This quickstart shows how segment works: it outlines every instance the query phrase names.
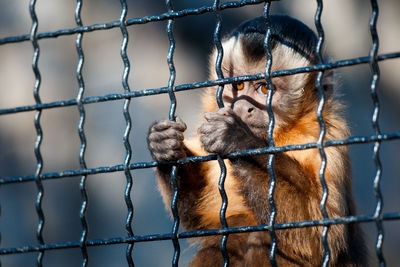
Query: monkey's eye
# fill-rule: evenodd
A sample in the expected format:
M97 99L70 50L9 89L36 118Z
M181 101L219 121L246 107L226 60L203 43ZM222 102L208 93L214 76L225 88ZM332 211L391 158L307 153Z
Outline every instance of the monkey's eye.
M244 83L242 82L235 84L232 86L237 90L243 90L244 88Z
M260 94L267 95L268 91L267 85L266 84L262 84L257 88L257 92Z

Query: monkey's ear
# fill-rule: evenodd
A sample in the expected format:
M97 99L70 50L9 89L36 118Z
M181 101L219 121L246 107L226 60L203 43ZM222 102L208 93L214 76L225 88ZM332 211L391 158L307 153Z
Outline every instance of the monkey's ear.
M324 84L322 85L324 90L324 91L329 93L333 92L334 88L334 84Z
M334 89L335 83L335 74L333 70L327 70L326 72L325 70L322 80L322 85L326 93L332 93Z

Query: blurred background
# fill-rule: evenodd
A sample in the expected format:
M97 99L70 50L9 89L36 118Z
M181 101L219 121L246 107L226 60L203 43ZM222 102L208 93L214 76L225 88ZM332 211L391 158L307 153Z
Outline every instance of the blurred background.
M332 61L369 55L371 40L368 24L371 8L362 0L325 1L322 19L326 38L325 45ZM164 21L128 27L129 33L128 55L131 63L129 83L132 90L163 87L168 85L169 72L166 60L169 44ZM83 34L82 44L85 57L83 76L85 83L85 97L123 92L122 81L123 62L120 55L121 33L119 28ZM126 236L125 221L127 210L123 195L126 182L123 172L92 175L87 177L89 240ZM86 114L85 131L87 140L86 163L89 168L122 164L126 155L122 140L125 124L122 112L123 104L121 100L85 105ZM213 13L176 19L174 26L176 45L174 58L177 74L176 85L207 80L207 54L213 49L212 37L216 21ZM43 181L43 209L45 216L43 234L46 244L79 240L81 234L79 177ZM76 106L43 110L41 121L43 136L41 150L44 162L43 173L79 169L79 154L80 142L77 129L79 114ZM39 40L40 49L39 66L42 78L40 94L43 103L76 98L78 87L75 71L78 58L75 46L76 35ZM38 220L34 205L38 189L33 181L28 183L0 185L1 214L0 218L1 248L18 247L37 244L35 233ZM33 122L35 111L0 116L0 178L34 174L36 167L34 148L36 133ZM35 80L31 65L33 50L31 42L0 45L0 109L34 104L33 91ZM132 170L133 180L132 198L134 205L133 230L136 235L166 233L171 231L172 221L161 200L152 169ZM368 64L338 69L338 89L347 108L346 115L350 123L353 135L368 135L373 133L371 125L372 102L369 87L371 72ZM167 94L157 96L133 98L130 107L133 124L131 139L133 154L132 162L151 160L145 141L148 127L155 120L168 117L170 101ZM389 133L400 130L400 59L380 62L381 78L378 86L381 108L379 120L382 132ZM372 214L375 207L373 184L376 170L372 158L372 144L350 145L353 177L353 189L359 214ZM383 168L381 185L384 198L384 212L400 212L400 166L399 162L400 140L383 143L380 152ZM39 33L75 27L75 1L55 0L37 0L36 10L39 22ZM379 53L400 52L400 16L400 1L386 0L380 7L378 30L380 40ZM1 0L0 5L0 38L30 33L31 23L27 1ZM172 241L135 243L133 256L136 266L170 266L173 253ZM118 20L121 9L119 1L99 0L84 0L82 12L83 25L88 25ZM199 98L203 89L177 93L177 113L188 125L187 136L196 133L200 109ZM126 244L88 248L90 266L126 266L125 253ZM287 14L299 19L314 29L315 2L306 0L273 2L273 13ZM398 266L400 259L398 248L400 241L400 221L384 221L385 236L383 250L388 266ZM262 14L263 4L222 11L222 32L228 33L241 22ZM80 249L47 250L43 260L44 266L80 266L82 258ZM164 1L130 0L128 4L128 19L167 12ZM2 266L35 266L37 253L0 256ZM377 266L375 250L376 226L372 222L361 224L366 234L371 258L371 266ZM211 5L211 0L174 0L175 10ZM180 265L186 266L196 249L186 240L180 240L182 249Z

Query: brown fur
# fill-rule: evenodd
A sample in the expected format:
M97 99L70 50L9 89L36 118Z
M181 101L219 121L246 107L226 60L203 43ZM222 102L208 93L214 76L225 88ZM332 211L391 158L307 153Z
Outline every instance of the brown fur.
M322 188L319 178L321 158L318 149L307 149L275 154L274 169L276 176L276 184L274 196L277 212L275 223L293 222L323 219L320 204ZM299 74L272 79L275 85L279 86L280 101L287 99L291 103L279 102L278 108L274 109L276 121L273 137L276 146L283 146L316 142L320 134L320 127L316 113L319 97L315 84L315 74ZM262 155L257 157L235 160L224 159L227 170L225 185L228 201L226 216L229 227L235 227L267 224L269 217L268 193L269 179L266 163L269 155ZM178 207L183 227L188 230L213 229L221 227L219 214L222 202L218 187L218 183L221 171L217 160L200 163L192 163L179 166L177 176L179 184ZM321 236L322 226L276 230L277 242L276 262L281 266L321 266L324 252ZM351 173L347 147L334 146L325 148L327 163L325 171L325 178L329 193L326 205L326 210L330 219L354 215L354 206L351 191ZM356 224L347 225L337 224L329 226L328 241L331 254L329 266L365 266L364 244L360 230ZM229 235L227 245L231 266L270 266L269 253L271 239L268 232L253 232ZM246 60L239 39L232 38L224 42L225 55L222 64L225 76L236 76L264 72L265 61L261 59L257 62ZM327 92L323 115L326 126L325 140L344 139L350 135L347 125L340 113L342 106ZM200 238L201 243L198 251L190 266L222 266L223 260L220 248L220 236ZM272 71L283 69L308 66L313 63L283 46L277 46L272 52L274 58L279 58L272 66ZM170 205L172 191L169 178L170 167L157 168L160 189L166 205ZM199 136L184 141L184 154L179 156L204 156L209 154L204 148ZM203 97L204 112L216 112L218 108L215 97L216 88L209 88ZM212 66L215 61L215 53L211 56L210 80L218 79ZM231 85L226 85L224 89L231 88Z
M291 167L275 165L277 183L274 197L278 212L275 223L309 220L318 220L323 218L319 205L322 194L322 189L318 175L321 161L319 152L316 148L306 150L290 151L283 154L293 159L302 171L304 176L299 177L298 173L290 174ZM352 215L354 211L351 189L350 165L346 147L329 147L325 149L327 160L327 166L325 172L325 179L327 183L329 194L326 206L329 217L334 218ZM301 262L316 266L320 265L323 257L323 248L321 240L321 234L322 226L278 231L278 252L283 258L288 257L293 260L293 266L302 266ZM276 146L283 146L295 144L303 144L311 142L316 142L320 133L320 126L317 119L316 112L317 100L310 90L306 90L306 94L297 117L284 127L274 129L274 141ZM202 229L220 227L219 216L221 200L217 186L221 167L214 161L204 163L207 170L204 174L207 184L197 208L201 218L199 222ZM247 207L240 190L240 183L233 173L231 164L229 160L225 160L228 172L225 188L228 195L229 203L226 215L228 219L233 216L240 216L244 219L241 226L258 224ZM333 225L329 228L328 241L331 252L331 266L340 266L341 261L351 261L347 258L339 258L350 253L346 250L352 249L352 242L359 242L359 230L352 231L345 225ZM323 114L326 127L325 141L336 139L344 139L348 137L349 131L346 123L340 115L339 111L341 107L339 103L329 98L325 105ZM203 98L204 109L207 113L218 109L215 99L215 88L210 88ZM199 139L195 138L185 143L194 155L208 155L202 148ZM264 247L260 250L250 249L245 258L257 258L253 254L263 254L263 265L247 265L251 266L268 266L268 252ZM281 177L292 176L299 178L298 184L291 184ZM265 234L255 233L254 235L266 240L270 238ZM361 241L358 245L361 252L363 246ZM309 76L310 81L314 81L314 75ZM287 261L283 261L284 266L289 266ZM290 197L297 193L298 197ZM249 247L253 247L249 239ZM302 188L296 187L300 183Z
M291 151L276 156L275 169L277 182L274 197L278 212L275 223L310 220L318 220L323 218L319 207L322 190L318 175L321 161L318 149L307 149L309 150ZM330 147L325 149L327 157L327 165L325 173L325 178L328 186L329 194L326 207L329 217L334 218L351 215L354 211L351 193L350 167L346 147ZM321 226L277 231L278 239L278 248L277 261L286 266L320 265L323 257L323 249L321 241ZM221 227L219 216L221 204L221 198L217 186L220 173L220 167L216 161L210 161L201 164L200 171L204 176L206 184L196 207L199 219L196 229L207 229ZM275 146L284 146L294 144L303 144L317 141L320 129L315 112L316 102L303 104L301 116L285 127L277 129L274 133ZM239 180L233 173L232 166L230 160L224 160L227 167L227 176L225 186L229 202L226 217L231 218L238 217L242 219L238 225L228 225L235 226L256 225L258 223L245 201L240 191L241 186ZM339 258L350 253L346 250L352 249L352 242L358 242L358 231L351 231L346 225L332 225L329 230L328 241L331 251L331 266L340 266L340 262L351 261L347 258ZM269 244L269 235L265 233L254 233L235 238L233 234L227 239L235 242L242 240L241 247L245 241L246 246L238 251L247 251L244 257L250 259L263 259L253 264L247 263L247 266L269 266L268 250ZM325 140L338 139L345 139L348 135L348 130L345 121L337 115L337 103L333 101L328 101L324 110L324 117L327 128ZM192 155L203 156L209 154L204 151L198 137L184 142ZM210 89L208 94L204 95L205 111L217 110L215 99L215 89ZM194 260L191 266L208 266L201 252ZM276 164L283 155L293 160L283 166ZM290 176L299 179L297 183L290 183L284 178ZM300 168L302 172L301 176L296 172L296 168ZM215 244L219 244L219 238L214 238ZM216 254L221 257L217 250ZM294 167L290 165L299 165Z

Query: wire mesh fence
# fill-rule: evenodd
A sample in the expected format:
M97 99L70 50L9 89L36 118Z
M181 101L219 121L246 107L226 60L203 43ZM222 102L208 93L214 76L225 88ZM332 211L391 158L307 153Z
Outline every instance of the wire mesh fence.
M81 18L83 0L77 0L75 8L75 27L53 31L39 32L38 27L40 20L36 14L37 4L35 0L29 2L29 12L31 20L30 34L0 38L0 48L21 43L30 43L33 48L32 65L34 76L34 84L33 88L34 104L13 106L0 109L1 117L28 112L34 112L34 126L36 133L34 142L35 170L32 174L6 176L0 177L0 187L4 190L13 184L17 186L24 183L34 182L37 190L35 202L37 222L36 229L36 242L14 246L6 246L0 243L0 262L8 256L31 253L36 255L36 266L42 266L47 252L55 250L80 249L82 266L87 266L90 260L89 247L126 244L125 253L127 266L134 266L133 252L137 243L170 240L173 246L172 265L178 266L180 259L180 240L213 235L221 235L221 252L224 258L224 266L228 266L229 258L226 249L226 242L230 234L257 231L265 231L270 232L272 243L269 255L271 263L275 267L276 241L275 230L302 227L323 226L322 239L325 251L323 266L329 266L330 253L327 241L329 225L372 222L376 224L377 233L375 247L375 253L380 266L385 266L385 258L383 250L384 230L383 221L400 220L400 212L383 213L383 196L381 191L382 165L380 158L380 147L386 141L400 140L400 131L384 133L380 130L379 115L381 110L378 91L380 77L379 62L400 58L400 52L378 54L379 40L377 25L379 8L377 0L371 0L371 10L369 24L371 40L369 55L324 63L321 54L321 50L325 40L325 33L321 18L323 14L323 0L317 0L314 21L317 31L318 41L316 49L319 59L318 64L308 67L275 71L271 72L271 57L267 30L265 46L267 57L265 73L224 78L221 71L223 52L221 41L221 29L223 22L220 13L256 5L263 13L264 18L268 22L271 8L276 2L253 0L247 0L228 2L215 1L205 6L175 10L172 0L166 0L165 6L167 11L161 14L128 19L128 2L121 0L120 15L118 20L100 24L84 25ZM178 103L175 94L182 91L200 90L212 86L219 86L216 97L221 108L221 91L225 84L264 79L272 87L271 78L309 72L318 72L316 83L320 94L319 107L316 111L320 126L320 135L316 142L278 147L271 141L268 147L234 152L224 156L219 155L195 156L175 160L171 175L174 192L171 204L173 223L170 233L135 234L132 226L135 211L131 196L134 185L133 170L148 169L167 164L166 162L132 160L134 151L130 142L132 131L136 132L131 116L141 116L130 112L131 100L141 97L149 98L163 94L168 95L170 100L169 119L175 121ZM323 71L362 64L367 64L371 67L370 92L373 105L371 120L373 134L358 136L352 136L348 139L323 141L326 129L322 114L325 97L321 82ZM371 214L337 218L329 218L326 211L326 200L328 193L324 175L324 167L326 163L325 148L333 146L349 146L355 144L373 144L372 160L374 167L373 191L375 198L375 209ZM273 164L275 153L317 148L322 158L319 177L323 190L320 206L324 219L313 221L275 223L276 209L273 196L275 183ZM271 210L269 223L264 225L237 227L228 227L225 216L228 200L226 196L224 186L226 171L223 159L231 159L251 155L268 154L268 170L271 178L268 198ZM221 169L221 176L218 185L222 200L220 217L222 228L197 231L179 231L179 214L177 209L178 189L175 176L178 166L192 162L204 162L207 161L219 161ZM174 22L185 17L202 15L209 14L214 16L213 40L218 52L216 67L218 79L192 83L176 84L177 71L174 62L174 53L177 42L174 37ZM138 90L131 90L128 78L131 71L131 60L135 61L127 51L130 36L128 27L140 26L151 23L166 23L166 33L169 45L166 61L169 72L168 84L163 87ZM121 84L124 91L91 96L85 96L85 78L82 72L85 65L85 50L82 43L85 36L98 31L112 30L120 28L120 54L123 67ZM126 208L125 226L126 236L108 236L94 239L88 238L89 226L87 211L90 200L87 190L87 182L90 175L124 173L125 185L123 195ZM106 164L88 168L86 152L88 141L85 129L87 122L86 111L88 104L123 101L122 115L125 125L122 141L125 151L122 163L112 165ZM80 205L79 217L81 226L80 239L63 242L48 242L42 233L46 230L46 212L42 204L46 193L43 184L50 180L65 179L69 177L79 177ZM52 101L42 101L41 94L42 72L40 66L41 41L63 36L73 36L78 59L75 70L75 78L78 85L75 98ZM42 128L44 112L71 107L76 107L79 117L77 128L80 146L78 157L79 165L76 169L62 169L55 171L44 171L43 167L46 163L41 152L42 143L47 133ZM274 125L270 94L266 106L271 118L267 135L269 140L273 140L272 136ZM13 88L2 88L2 95ZM1 233L7 232L7 228L2 228Z

